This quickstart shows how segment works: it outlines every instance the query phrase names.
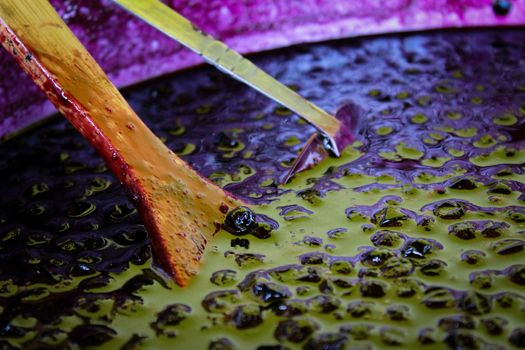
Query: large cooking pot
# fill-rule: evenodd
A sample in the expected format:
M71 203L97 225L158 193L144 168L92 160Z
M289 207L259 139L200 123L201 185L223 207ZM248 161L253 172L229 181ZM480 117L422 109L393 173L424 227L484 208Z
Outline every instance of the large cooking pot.
M168 3L204 29L243 53L253 53L256 64L331 112L345 103L359 121L356 140L339 159L328 159L287 186L278 186L276 173L287 169L311 130L288 111L211 68L184 69L201 63L200 58L120 9L109 0L51 0L54 6L113 80L155 133L199 172L244 199L259 203L255 213L241 207L241 227L220 232L208 246L201 271L186 289L177 286L152 265L147 233L122 188L95 151L61 118L15 137L19 132L56 112L7 54L0 50L0 136L7 139L0 147L0 349L142 348L221 349L303 349L388 348L392 346L463 349L525 347L524 306L525 159L525 88L524 51L525 0L382 0L172 1ZM468 27L475 29L378 36L372 34ZM358 36L365 38L304 45L299 44Z

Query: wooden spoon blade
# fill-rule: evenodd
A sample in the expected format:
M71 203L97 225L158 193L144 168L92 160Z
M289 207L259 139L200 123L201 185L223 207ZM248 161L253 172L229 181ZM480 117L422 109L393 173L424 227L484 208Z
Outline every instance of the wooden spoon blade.
M197 273L200 261L206 244L218 230L229 208L243 204L232 196L199 175L188 165L169 150L138 117L95 61L65 24L47 0L1 0L0 5L0 42L60 111L89 142L97 149L112 171L126 188L133 202L137 207L149 233L155 261L181 285L186 284L189 278Z

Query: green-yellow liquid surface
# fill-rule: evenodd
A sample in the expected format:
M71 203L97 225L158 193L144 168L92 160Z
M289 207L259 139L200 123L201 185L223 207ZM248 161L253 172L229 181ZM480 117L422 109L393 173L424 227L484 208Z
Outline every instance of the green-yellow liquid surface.
M521 63L523 30L478 32L421 34L330 43L274 52L258 59L263 67L308 98L328 109L347 104L356 106L355 141L345 149L340 158L328 158L285 185L277 185L312 130L289 111L207 69L168 77L126 93L134 108L170 146L215 183L256 204L251 207L260 220L275 220L271 237L262 239L252 234L237 236L221 229L208 245L200 272L185 289L178 286L157 270L149 254L147 239L134 208L126 201L124 191L89 147L62 121L1 146L0 251L0 345L5 348L195 349L384 349L397 346L409 349L493 349L523 347L525 311L525 167L525 74Z

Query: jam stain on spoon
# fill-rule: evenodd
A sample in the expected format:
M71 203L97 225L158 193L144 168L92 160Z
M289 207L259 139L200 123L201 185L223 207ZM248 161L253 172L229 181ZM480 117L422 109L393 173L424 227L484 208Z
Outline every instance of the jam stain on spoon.
M218 231L229 209L244 204L199 175L187 164L167 148L138 117L98 65L46 0L5 0L0 3L0 42L58 109L103 157L109 167L126 189L148 230L156 263L182 287L198 272L200 261L207 243Z

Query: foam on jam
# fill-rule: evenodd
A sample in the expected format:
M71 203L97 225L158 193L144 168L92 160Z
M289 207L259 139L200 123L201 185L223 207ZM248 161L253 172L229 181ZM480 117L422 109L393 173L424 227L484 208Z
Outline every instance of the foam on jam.
M439 348L523 347L525 214L524 191L525 84L523 30L450 32L370 38L297 47L254 57L259 65L323 107L334 110L344 104L357 110L358 137L338 159L328 159L283 187L275 185L312 130L297 117L237 83L209 69L194 70L156 80L125 92L129 101L166 144L212 180L245 199L260 203L253 214L239 212L247 229L230 229L217 235L206 252L202 271L187 288L179 288L158 274L150 261L147 234L120 186L94 151L61 120L1 145L0 225L0 338L4 345L66 347L70 345L122 348L301 349L342 348L346 345L387 349L393 346ZM258 235L254 221L273 229L269 235Z

